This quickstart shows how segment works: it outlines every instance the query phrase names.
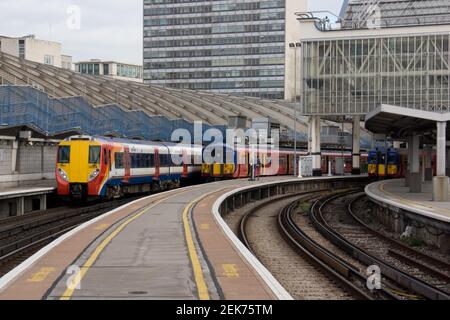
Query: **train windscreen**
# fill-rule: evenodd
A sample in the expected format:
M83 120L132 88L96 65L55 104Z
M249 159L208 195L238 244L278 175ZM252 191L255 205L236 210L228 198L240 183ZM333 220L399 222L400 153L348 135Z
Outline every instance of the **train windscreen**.
M60 146L58 149L58 163L62 164L71 162L70 161L70 146Z

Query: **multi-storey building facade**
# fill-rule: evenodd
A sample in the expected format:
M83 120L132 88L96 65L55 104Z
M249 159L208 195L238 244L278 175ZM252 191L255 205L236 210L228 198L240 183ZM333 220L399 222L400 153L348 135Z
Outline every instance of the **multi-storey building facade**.
M216 92L247 95L275 99L287 98L293 95L297 50L290 50L289 43L298 40L299 25L296 20L295 12L306 10L306 1L300 0L144 0L144 81L148 83L167 86L173 88L197 90L210 90Z
M105 76L116 79L130 81L138 82L142 82L143 72L142 66L111 61L104 61L97 59L92 59L89 61L82 61L75 64L75 71L79 72L83 74L87 74L97 76Z

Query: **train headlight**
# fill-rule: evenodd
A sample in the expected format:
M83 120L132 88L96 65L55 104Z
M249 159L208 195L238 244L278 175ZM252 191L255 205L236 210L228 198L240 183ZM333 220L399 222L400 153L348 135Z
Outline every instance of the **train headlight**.
M97 169L91 173L89 177L89 182L90 182L96 178L97 178L98 174L99 176L100 171L101 170Z
M59 175L64 181L68 182L69 180L67 173L62 169L60 168L59 167L58 172Z

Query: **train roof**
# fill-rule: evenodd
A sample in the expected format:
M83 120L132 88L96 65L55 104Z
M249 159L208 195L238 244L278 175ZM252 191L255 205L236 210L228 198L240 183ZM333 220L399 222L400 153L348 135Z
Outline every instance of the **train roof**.
M162 142L143 140L138 140L123 138L111 137L99 136L79 135L75 135L77 136L72 136L65 139L65 141L70 141L85 140L96 141L104 143L118 143L133 144L138 145L167 147L186 146L196 146L189 144L181 144L170 142Z

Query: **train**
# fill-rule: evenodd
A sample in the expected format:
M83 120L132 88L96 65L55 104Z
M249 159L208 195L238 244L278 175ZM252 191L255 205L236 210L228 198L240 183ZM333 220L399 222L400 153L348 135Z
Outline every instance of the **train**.
M233 179L250 177L253 171L256 176L292 175L294 171L294 149L280 149L275 151L265 152L260 149L255 159L256 151L246 147L232 148L226 145L221 147L223 155L228 155L226 162L204 161L205 148L212 148L200 146L146 141L96 136L79 135L67 138L59 143L57 155L56 172L57 192L60 197L67 200L88 200L118 198L128 194L156 192L177 187L181 185L204 180ZM337 157L345 159L345 173L351 173L351 152L331 151L324 150L322 154L322 169L324 173L328 172L330 162L334 171ZM301 156L306 156L307 152L300 149L297 154ZM367 154L362 154L362 163L367 162ZM271 160L278 157L277 165Z
M395 149L391 148L385 149L380 148L376 148L376 149L369 151L368 160L368 175L372 177L387 178L400 178L403 174L403 167L401 162L401 158L399 152Z
M384 148L376 148L368 152L368 176L383 179L391 179L404 177L408 169L408 158L406 149ZM431 156L431 174L436 175L436 155L435 151L432 151ZM419 159L420 167L423 168L423 159L427 156L426 151L422 150L419 154Z

